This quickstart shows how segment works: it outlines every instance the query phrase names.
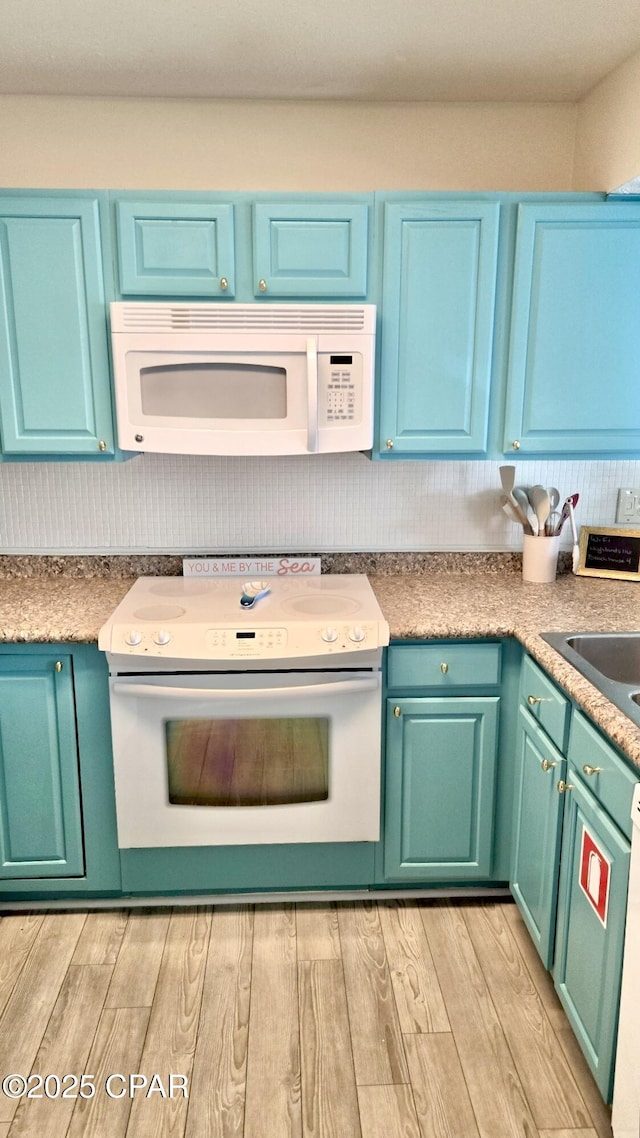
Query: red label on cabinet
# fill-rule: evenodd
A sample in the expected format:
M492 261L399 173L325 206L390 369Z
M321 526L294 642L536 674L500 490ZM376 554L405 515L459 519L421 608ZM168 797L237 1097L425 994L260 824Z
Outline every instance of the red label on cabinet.
M583 825L582 835L580 865L580 885L590 903L604 927L606 927L609 892L610 870L610 862L596 844L590 833Z

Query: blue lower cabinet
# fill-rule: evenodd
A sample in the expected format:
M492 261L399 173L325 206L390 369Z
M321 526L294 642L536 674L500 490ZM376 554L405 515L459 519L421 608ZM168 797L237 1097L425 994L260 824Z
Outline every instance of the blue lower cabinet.
M0 657L0 780L3 792L0 804L0 875L3 879L68 877L84 874L84 861L72 666L70 656L12 654Z
M621 975L630 854L630 843L599 806L593 795L582 784L577 770L569 764L566 787L557 923L557 938L553 974L557 992L605 1101L611 1101Z
M557 782L565 777L566 759L555 747L527 710L520 707L517 740L510 888L545 967L550 969L553 959L563 799L557 790Z
M106 667L101 653L91 646L12 645L0 647L0 900L118 892L121 883L115 825L115 812Z
M384 880L441 883L486 880L491 874L499 703L498 695L473 697L445 697L387 700L386 759L384 825Z

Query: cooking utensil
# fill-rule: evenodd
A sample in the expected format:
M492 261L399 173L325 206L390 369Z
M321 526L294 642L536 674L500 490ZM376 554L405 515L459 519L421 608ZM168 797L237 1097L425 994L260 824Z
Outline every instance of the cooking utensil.
M538 526L538 536L545 536L545 525L551 511L549 495L546 489L540 485L536 485L530 489L528 493L529 499L537 518Z
M530 520L527 515L528 499L525 505L516 496L514 485L516 468L511 465L504 465L499 468L500 476L505 498L510 502L514 510L518 516L519 523L524 527L531 524Z
M573 499L567 498L569 519L571 528L573 542L572 553L572 571L576 575L579 562L579 549L577 529L575 521Z
M559 504L560 494L559 496L559 491L555 486L551 486L546 488L550 503L550 507L552 512L556 510Z
M537 519L531 505L526 489L522 487L514 487L513 492L513 496L525 515L532 534L537 533Z
M555 528L554 535L559 535L561 532L565 522L569 516L569 509L570 505L575 511L579 498L579 493L574 493L565 500L560 516Z
M510 520L522 526L524 532L530 534L534 533L527 517L518 504L512 497L505 494L501 496L500 501L503 510Z
M504 465L499 467L499 473L504 494L508 497L510 497L514 488L516 469L515 465Z

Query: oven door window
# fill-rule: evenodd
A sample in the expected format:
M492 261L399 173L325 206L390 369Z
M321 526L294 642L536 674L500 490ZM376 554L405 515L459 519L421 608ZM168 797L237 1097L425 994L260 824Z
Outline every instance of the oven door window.
M176 805L228 807L263 806L325 801L329 795L329 718L304 716L300 717L259 718L172 719L166 722L166 750L169 804Z

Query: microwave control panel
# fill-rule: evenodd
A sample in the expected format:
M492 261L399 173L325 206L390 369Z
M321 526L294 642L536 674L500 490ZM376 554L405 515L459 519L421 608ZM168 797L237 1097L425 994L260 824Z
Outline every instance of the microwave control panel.
M318 418L320 426L332 426L349 425L361 422L363 413L362 404L362 356L357 353L340 354L320 353L318 357Z

